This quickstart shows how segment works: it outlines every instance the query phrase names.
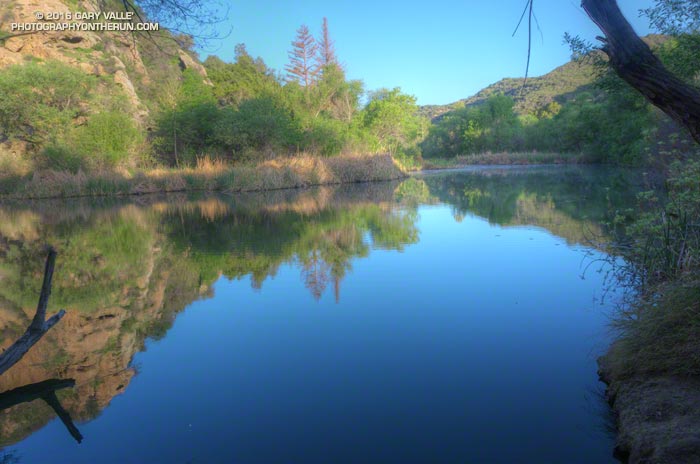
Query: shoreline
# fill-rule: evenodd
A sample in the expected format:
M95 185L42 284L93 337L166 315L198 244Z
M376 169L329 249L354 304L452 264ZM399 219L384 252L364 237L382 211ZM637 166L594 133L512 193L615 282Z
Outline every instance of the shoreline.
M609 351L598 359L600 380L606 384L606 399L615 417L616 429L615 445L613 456L623 462L630 464L700 463L700 436L700 378L665 374L651 375L638 375L627 378L618 378L610 365L611 357L615 355L616 344L614 342Z
M350 155L325 158L312 157L303 155L290 158L279 158L252 165L231 166L209 161L202 163L195 168L168 169L158 168L133 173L113 171L90 173L78 172L42 171L19 178L7 178L0 181L0 200L28 200L97 197L139 196L148 194L186 192L257 192L330 185L396 180L408 177L407 172L388 155Z
M432 171L462 168L472 166L518 166L541 165L577 165L598 164L588 157L583 155L537 152L504 152L492 153L488 152L476 155L463 155L452 158L433 158L423 159L423 165L420 171Z
M700 342L697 337L697 330L700 325L700 281L694 272L688 272L667 282L656 284L646 297L639 297L617 317L618 337L598 360L598 376L607 386L605 396L616 418L617 431L614 456L630 464L700 463Z

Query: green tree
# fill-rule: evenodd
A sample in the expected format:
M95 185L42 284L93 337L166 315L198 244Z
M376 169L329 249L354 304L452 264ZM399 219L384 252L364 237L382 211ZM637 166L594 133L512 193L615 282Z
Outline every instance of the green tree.
M322 113L331 118L350 122L358 110L360 97L363 92L363 86L362 82L357 80L347 81L343 70L337 63L331 63L324 66L320 77L317 83L312 90L310 98L311 110L315 118Z
M154 145L162 160L172 165L189 164L194 163L196 156L202 154L211 152L215 136L214 130L221 116L221 111L216 103L212 87L204 82L202 76L192 70L184 70L180 85L175 93L175 107L167 109L157 116Z
M141 130L130 116L117 112L103 112L90 115L85 124L74 128L67 138L67 145L84 160L84 167L91 168L113 167L117 165L136 161L139 149L143 147L144 138Z
M214 84L212 90L214 95L220 104L237 106L244 100L262 96L279 94L281 87L272 70L267 67L261 58L254 59L248 53L243 43L235 46L235 63L226 63L217 57L209 56L204 63L210 80Z
M214 142L221 147L234 159L240 159L253 150L257 153L282 150L289 152L300 142L300 131L290 112L279 102L269 97L258 97L241 102L237 110L229 109L222 112L222 116L215 126Z
M416 97L402 93L400 88L391 89L381 89L371 94L369 102L363 111L363 117L364 127L378 140L378 148L393 154L403 147L416 144L424 133L427 123L424 119L417 115Z

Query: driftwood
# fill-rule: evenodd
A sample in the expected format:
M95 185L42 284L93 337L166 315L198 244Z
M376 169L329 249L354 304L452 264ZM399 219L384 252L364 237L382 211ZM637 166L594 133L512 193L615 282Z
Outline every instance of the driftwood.
M652 103L681 125L687 128L696 142L700 143L700 91L686 83L668 71L650 49L635 32L618 7L616 0L582 0L581 6L605 35L605 38L597 37L603 44L602 50L609 56L612 67L621 78L641 93Z
M33 401L37 399L42 399L50 406L61 420L73 438L79 443L81 443L83 436L74 424L69 414L61 405L56 395L56 391L64 388L73 387L76 382L72 379L52 379L16 388L0 394L0 410L9 408L21 403Z
M0 375L6 371L20 360L32 346L38 342L48 330L56 324L64 315L65 311L61 310L46 321L46 313L48 301L51 291L51 284L56 256L55 250L50 248L47 256L43 282L36 313L31 323L23 335L12 345L0 355Z

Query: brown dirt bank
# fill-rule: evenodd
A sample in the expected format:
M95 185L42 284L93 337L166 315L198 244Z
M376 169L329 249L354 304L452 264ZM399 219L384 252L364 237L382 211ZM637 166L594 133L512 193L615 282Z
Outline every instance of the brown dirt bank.
M606 396L617 418L618 433L616 441L615 456L622 461L632 464L693 464L700 463L700 378L694 377L667 375L647 375L641 374L630 377L620 376L613 365L617 347L614 343L609 352L598 360L600 378L608 385Z

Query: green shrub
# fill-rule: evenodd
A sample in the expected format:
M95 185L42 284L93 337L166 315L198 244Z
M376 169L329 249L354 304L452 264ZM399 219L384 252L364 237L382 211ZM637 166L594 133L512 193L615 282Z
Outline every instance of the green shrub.
M310 153L325 156L330 156L339 154L346 145L348 137L348 125L340 121L324 117L320 117L313 120L311 127L304 133L303 150Z
M237 110L229 109L222 111L221 117L216 126L214 140L216 144L227 152L235 159L240 159L243 154L252 149L260 152L272 149L287 149L295 146L299 143L300 135L298 125L289 111L273 99L269 97L259 97L242 102Z
M75 173L82 169L85 170L89 167L85 160L85 158L79 155L73 150L63 145L49 145L41 151L37 157L38 167L46 169L52 169L62 171L67 171Z
M85 125L75 128L69 138L69 145L83 158L86 165L94 168L113 167L125 163L144 141L140 130L128 115L114 112L106 112L91 115Z
M37 146L59 139L72 125L73 120L83 112L82 104L88 97L96 82L95 78L87 75L79 70L59 62L49 61L44 64L33 62L10 66L0 71L0 125L4 134L10 137L28 141Z

